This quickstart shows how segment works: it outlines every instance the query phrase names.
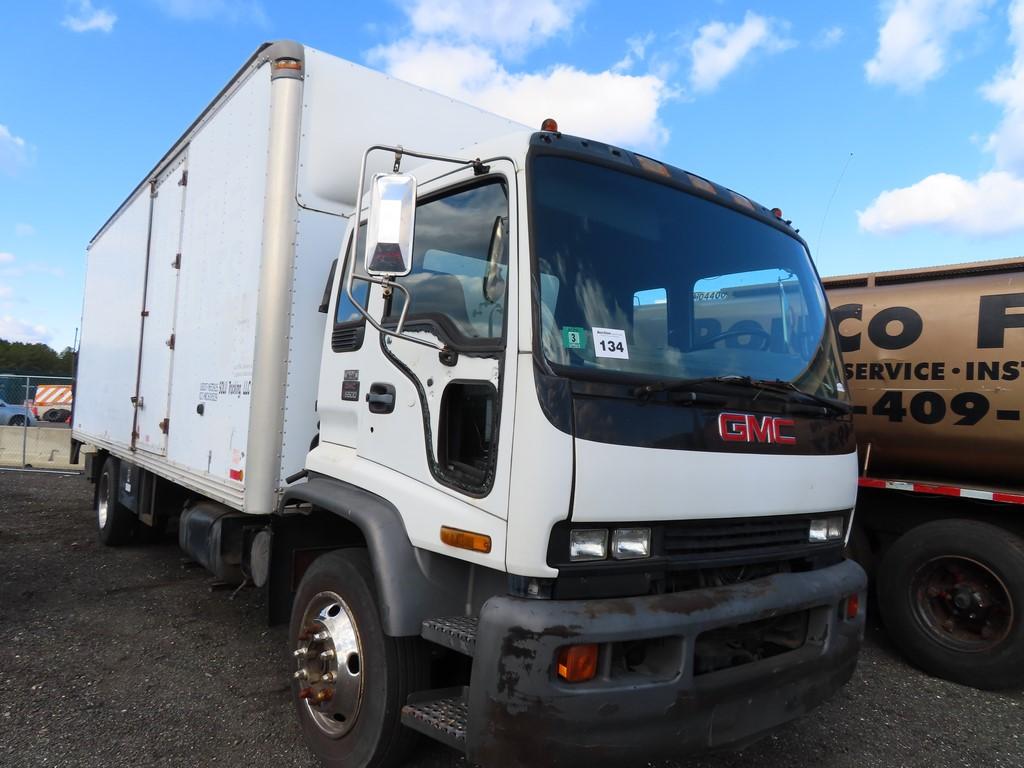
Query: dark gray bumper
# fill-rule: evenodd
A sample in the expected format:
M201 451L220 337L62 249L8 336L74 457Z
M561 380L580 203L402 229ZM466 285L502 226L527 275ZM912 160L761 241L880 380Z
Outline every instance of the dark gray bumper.
M804 714L836 692L852 675L863 636L866 575L856 563L848 561L813 572L783 574L731 586L653 596L602 600L552 601L499 597L488 600L481 611L469 698L467 757L484 765L566 765L572 763L639 763L655 757L675 757L749 742L772 728ZM694 675L694 640L705 631L807 610L811 618L805 645L773 657L702 675ZM594 681L566 684L555 675L555 659L560 646L581 643L608 644L661 636L674 645L678 666L671 674L599 674ZM842 600L853 593L860 594L860 614L852 621L840 616ZM611 645L602 646L603 659Z

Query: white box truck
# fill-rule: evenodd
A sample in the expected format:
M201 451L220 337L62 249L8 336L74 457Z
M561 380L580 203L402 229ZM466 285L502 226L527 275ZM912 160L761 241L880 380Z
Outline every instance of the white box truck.
M289 41L259 49L90 242L73 426L76 443L88 443L100 538L109 545L146 538L175 521L181 547L223 581L264 588L271 621L290 621L292 696L308 745L328 765L377 766L401 763L418 730L464 751L472 761L496 766L638 761L747 743L826 700L851 677L863 635L865 575L842 555L856 496L856 453L842 368L821 285L803 241L780 214L710 181L621 148L561 133L551 120L535 131Z

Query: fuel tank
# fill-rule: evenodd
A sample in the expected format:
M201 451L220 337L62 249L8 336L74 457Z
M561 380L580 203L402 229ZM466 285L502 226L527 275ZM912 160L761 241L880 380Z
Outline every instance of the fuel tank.
M893 479L927 480L959 486L982 485L1019 491L1024 489L1024 294L1024 258L828 278L823 280L839 335L847 376L856 408L854 418L862 471L869 476Z

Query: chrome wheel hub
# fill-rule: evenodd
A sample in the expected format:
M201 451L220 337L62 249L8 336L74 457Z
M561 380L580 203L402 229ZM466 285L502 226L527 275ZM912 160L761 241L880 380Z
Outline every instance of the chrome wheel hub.
M109 490L108 476L104 473L100 477L97 495L97 515L99 528L103 529L107 521L110 489Z
M331 591L319 593L310 601L304 614L297 645L293 652L297 665L294 677L298 684L297 694L304 702L311 719L318 728L331 738L341 738L354 726L360 709L363 689L361 641L351 611L339 595Z

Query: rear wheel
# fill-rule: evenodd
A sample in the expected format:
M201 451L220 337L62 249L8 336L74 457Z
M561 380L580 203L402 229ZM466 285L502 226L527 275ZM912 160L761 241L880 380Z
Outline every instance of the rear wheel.
M117 501L118 461L112 457L106 457L97 482L95 508L97 519L99 540L105 545L116 546L126 543L132 536L137 520L131 511Z
M1002 528L972 520L950 520L927 523L907 531L886 553L879 568L877 593L881 615L892 640L912 662L931 674L974 687L992 689L1014 687L1024 684L1024 541Z
M289 634L296 669L293 674L292 695L306 741L326 767L381 768L402 764L417 737L400 723L400 715L409 693L428 687L429 664L420 638L394 638L384 634L376 601L376 592L368 553L362 549L346 549L325 554L313 562L302 579L293 604Z
M21 415L13 415L9 420L8 424L11 426L23 426L25 423L25 416Z

